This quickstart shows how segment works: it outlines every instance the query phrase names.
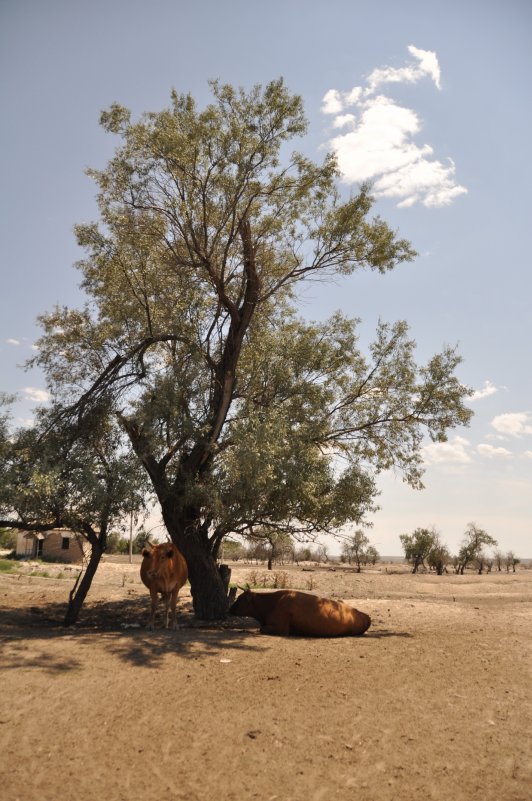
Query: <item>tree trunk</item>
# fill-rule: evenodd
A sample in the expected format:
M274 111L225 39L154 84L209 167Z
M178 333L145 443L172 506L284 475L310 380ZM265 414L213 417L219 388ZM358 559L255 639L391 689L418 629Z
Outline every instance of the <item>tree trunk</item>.
M183 526L173 526L167 521L166 526L173 542L183 554L187 563L194 613L197 619L208 621L224 619L227 615L228 609L228 596L226 586L227 575L220 570L215 558L209 549L208 542L194 534L182 534Z
M80 581L76 583L69 596L69 600L66 614L64 620L64 626L74 625L77 621L84 602L90 588L103 554L103 544L99 540L95 543L91 542L91 550L89 562L85 571L82 575Z
M215 560L209 552L196 552L193 558L185 556L189 570L189 577L195 617L201 620L211 621L224 619L227 615L228 609L228 598L224 579Z

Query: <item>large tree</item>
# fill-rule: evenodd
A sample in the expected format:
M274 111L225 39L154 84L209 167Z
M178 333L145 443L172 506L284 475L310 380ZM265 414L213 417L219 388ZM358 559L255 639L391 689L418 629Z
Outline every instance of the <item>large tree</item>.
M192 97L173 94L170 108L132 120L129 111L116 104L101 115L103 128L122 139L106 169L89 171L99 186L100 223L77 226L77 237L87 256L79 265L89 302L80 310L60 308L42 317L43 333L35 362L44 367L53 396L70 405L80 421L103 396L113 408L158 497L166 528L187 559L196 616L212 620L226 614L227 598L216 560L222 540L230 532L245 533L263 525L308 537L352 520L359 523L374 506L376 472L393 467L414 487L421 487L420 447L424 433L441 442L452 426L467 423L470 415L463 402L468 391L454 374L461 358L449 347L418 368L406 323L381 324L367 356L359 350L355 321L338 314L323 324L307 322L295 315L300 281L334 279L364 267L384 273L415 255L409 243L397 237L379 217L369 218L372 201L367 188L344 201L336 186L338 172L332 156L319 165L286 147L289 140L307 130L301 101L278 80L247 92L213 82L214 103L199 111Z

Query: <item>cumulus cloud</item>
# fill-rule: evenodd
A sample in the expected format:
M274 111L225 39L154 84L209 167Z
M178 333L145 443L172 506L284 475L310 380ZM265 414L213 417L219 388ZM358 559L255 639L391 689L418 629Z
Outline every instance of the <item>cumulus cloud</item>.
M371 180L376 196L396 198L399 206L410 206L418 202L430 207L447 205L467 190L455 181L455 163L449 158L444 162L434 158L433 149L429 144L418 145L412 138L421 132L422 124L420 118L414 110L402 106L389 97L376 92L383 84L416 83L427 76L440 89L440 72L436 54L410 46L409 51L414 60L403 68L384 67L374 70L369 76L365 86L358 86L347 92L330 89L323 98L322 113L334 116L332 128L349 128L345 132L334 137L330 144L337 157L339 168L346 183L359 183ZM344 113L348 109L354 109L356 113Z
M425 51L410 45L408 50L415 60L408 65L401 68L384 67L375 69L368 78L368 91L375 92L378 87L386 83L415 83L426 76L431 77L438 89L441 89L440 74L440 70L437 58L436 53L432 51Z
M353 114L350 113L346 114L341 114L336 116L333 123L333 128L342 128L349 124L350 124L352 127L356 120L356 118Z
M27 387L23 389L27 399L39 403L44 403L48 401L50 396L48 392L44 390L32 387Z
M7 344L9 344L15 346L17 346L21 344L19 340L13 338L9 338L6 340Z
M525 456L532 459L532 450L526 450L524 454Z
M501 447L495 447L489 444L483 444L478 444L477 450L480 455L489 458L502 457L507 458L512 456L511 452L505 448Z
M498 391L497 387L490 382L492 381L486 380L483 387L479 390L475 390L473 394L469 400L474 401L482 399L490 396Z
M423 459L426 464L439 464L443 463L466 464L472 461L471 457L467 449L469 445L469 441L463 437L457 436L450 441L439 443L432 443L422 448L423 455Z
M341 93L339 91L332 89L326 93L323 99L323 104L321 109L324 114L337 114L343 110L343 102Z
M532 414L525 412L507 413L496 416L491 422L492 427L501 435L513 437L520 437L527 434L532 434Z

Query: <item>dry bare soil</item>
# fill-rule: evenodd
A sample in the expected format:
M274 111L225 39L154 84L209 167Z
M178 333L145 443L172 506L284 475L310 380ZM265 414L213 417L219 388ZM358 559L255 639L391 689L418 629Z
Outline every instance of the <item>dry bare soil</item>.
M0 576L0 640L1 644L0 733L1 798L5 801L153 801L161 799L196 801L318 801L331 799L366 801L528 801L532 798L531 741L532 569L509 574L455 576L409 575L404 567L390 566L358 575L350 570L279 568L277 573L286 572L289 586L348 600L372 616L372 627L363 638L325 639L263 637L254 622L235 620L222 627L194 627L188 587L179 601L181 627L177 631L145 630L149 596L138 580L138 565L103 563L78 626L68 630L59 625L71 580L8 573ZM255 569L260 579L265 569L235 565L232 578L244 583Z

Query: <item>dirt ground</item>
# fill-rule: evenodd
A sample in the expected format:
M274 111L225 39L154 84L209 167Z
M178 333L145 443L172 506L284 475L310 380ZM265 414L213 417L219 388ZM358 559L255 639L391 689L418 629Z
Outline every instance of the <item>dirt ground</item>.
M345 599L372 616L372 626L364 637L326 640L261 636L254 622L234 620L222 627L194 627L188 588L184 588L179 604L181 627L176 631L144 629L150 600L138 577L138 566L107 561L101 568L78 626L68 630L59 625L72 578L50 578L13 573L0 574L0 764L3 801L157 801L164 799L195 801L393 801L529 801L532 797L532 569L514 574L413 576L395 564L357 575L351 570L279 568L291 587ZM265 568L235 565L232 578L239 582L263 577Z

